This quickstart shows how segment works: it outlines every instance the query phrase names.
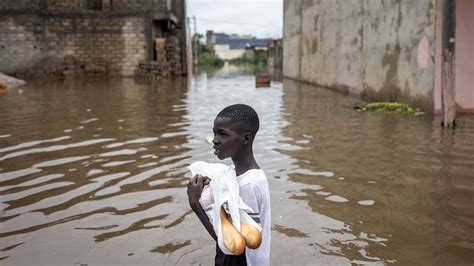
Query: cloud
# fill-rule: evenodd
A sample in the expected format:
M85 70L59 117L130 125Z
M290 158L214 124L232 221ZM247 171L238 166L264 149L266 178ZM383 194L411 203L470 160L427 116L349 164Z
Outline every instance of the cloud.
M187 12L189 17L196 16L197 31L204 34L208 30L213 30L216 32L221 32L243 34L251 34L258 37L281 37L283 21L283 0L187 0ZM190 26L193 30L193 25Z

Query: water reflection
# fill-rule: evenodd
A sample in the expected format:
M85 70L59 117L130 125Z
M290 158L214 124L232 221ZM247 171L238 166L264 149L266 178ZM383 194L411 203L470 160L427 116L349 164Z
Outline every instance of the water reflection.
M314 174L289 174L290 179L296 182L320 187L296 189L291 198L306 202L313 211L344 222L345 226L330 231L331 239L318 245L324 253L341 255L355 262L381 261L414 264L421 262L429 264L459 264L472 262L473 234L473 187L472 164L474 147L470 141L474 135L472 125L473 117L464 117L467 125L461 132L443 131L438 127L432 125L432 118L428 116L421 117L352 112L350 107L355 100L351 96L334 95L331 91L285 80L284 87L284 104L287 114L286 118L291 124L283 130L283 135L290 137L301 149L281 152L299 160L297 166L313 172L331 170L335 175L320 177ZM439 134L453 138L449 143L439 139ZM340 240L339 235L345 235L351 240ZM456 249L448 247L454 243L460 243ZM438 224L451 224L450 230ZM456 213L452 202L459 203ZM441 189L450 191L449 195Z
M0 162L1 232L0 260L8 264L57 263L188 264L193 263L212 264L215 245L188 206L185 186L189 176L186 166L195 160L216 161L205 139L212 134L212 121L219 110L230 104L245 103L254 106L260 115L261 129L256 139L255 155L269 178L272 201L272 262L292 264L400 263L405 264L468 264L473 261L474 225L473 179L474 130L472 117L463 117L464 128L455 132L441 130L431 116L409 116L354 112L351 107L356 98L288 80L272 83L272 87L256 89L254 76L247 71L229 66L210 74L203 72L190 80L156 81L152 83L132 79L28 83L22 94L9 93L0 99Z
M186 110L172 107L182 104L187 89L185 80L150 85L132 80L106 81L97 80L92 83L79 81L73 82L40 84L30 83L21 95L12 94L3 98L0 105L2 126L1 134L9 137L2 138L0 156L2 177L0 181L2 202L2 243L12 244L28 238L21 246L2 250L9 254L3 257L7 263L71 263L71 258L83 261L108 261L98 255L116 244L99 247L97 253L82 257L83 253L95 247L87 243L91 241L101 242L122 237L133 243L138 236L127 237L137 232L178 225L188 211L184 205L181 213L172 205L181 205L175 198L176 190L181 191L185 177L172 171L181 171L187 163L180 158L171 158L187 149L181 145L187 141L181 125L175 125L181 122ZM49 249L35 240L42 241L50 240ZM162 135L168 131L174 134L172 140ZM120 257L124 249L118 249L115 253ZM50 254L53 249L55 257L41 255ZM78 252L70 256L68 249ZM124 246L127 251L136 245ZM20 254L29 254L28 259ZM156 258L148 257L150 262Z

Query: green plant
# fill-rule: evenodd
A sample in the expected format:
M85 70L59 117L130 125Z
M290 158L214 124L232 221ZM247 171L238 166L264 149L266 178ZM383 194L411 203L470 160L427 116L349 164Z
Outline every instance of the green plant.
M202 66L213 66L220 67L224 65L224 61L214 54L209 52L204 52L199 53L198 60L198 64Z
M392 113L421 113L421 109L417 108L414 108L405 103L395 102L373 102L371 103L367 103L360 106L356 106L356 109L360 110L377 111L382 111Z

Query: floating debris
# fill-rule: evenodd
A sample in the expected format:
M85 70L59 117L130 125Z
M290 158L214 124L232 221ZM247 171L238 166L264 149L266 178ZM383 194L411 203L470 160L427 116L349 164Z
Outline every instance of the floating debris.
M357 105L353 107L356 111L381 111L389 113L399 113L408 114L421 115L425 113L423 112L422 112L420 108L414 108L405 103L395 102L374 102L370 103L365 103L357 104Z

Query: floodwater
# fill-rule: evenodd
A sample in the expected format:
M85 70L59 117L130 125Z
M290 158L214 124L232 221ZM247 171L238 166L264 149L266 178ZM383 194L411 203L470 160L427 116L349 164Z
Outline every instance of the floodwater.
M470 265L474 264L474 116L462 117L457 130L442 130L437 119L429 115L419 116L356 112L351 107L357 98L287 80L272 83L272 87L255 89L254 77L243 72L225 70L211 74L201 73L191 80L151 83L130 79L75 81L30 82L20 90L11 90L0 98L0 265L34 264L140 264L166 265L200 263L208 266L213 263L215 245L187 204L186 186L189 176L186 166L197 160L217 161L204 138L212 135L213 118L221 108L234 103L246 103L254 106L260 116L261 128L255 143L256 158L269 179L272 207L272 264L344 264L355 263Z

